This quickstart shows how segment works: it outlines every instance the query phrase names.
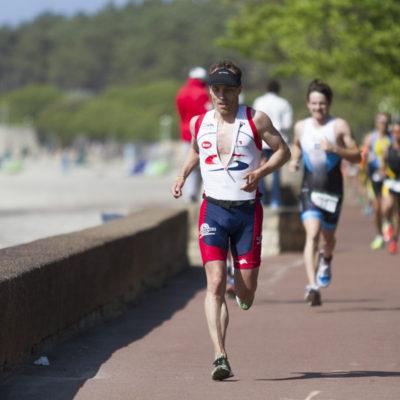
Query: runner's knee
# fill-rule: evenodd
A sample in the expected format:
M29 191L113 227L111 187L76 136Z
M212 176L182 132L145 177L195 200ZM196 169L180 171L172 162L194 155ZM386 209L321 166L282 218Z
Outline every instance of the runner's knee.
M218 296L224 293L225 291L226 280L225 276L222 275L224 274L216 273L212 273L208 275L207 280L207 287L209 292L213 295Z
M319 238L319 232L307 232L306 237L306 241L310 243L315 247L318 246Z

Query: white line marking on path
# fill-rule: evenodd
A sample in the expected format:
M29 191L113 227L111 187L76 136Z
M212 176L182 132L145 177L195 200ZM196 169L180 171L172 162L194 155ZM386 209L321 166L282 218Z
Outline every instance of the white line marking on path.
M272 270L271 276L265 282L266 287L270 287L274 286L277 282L283 278L290 269L296 268L302 266L304 263L303 258L294 261L288 264L276 264L267 266L267 270Z
M318 394L322 392L320 391L314 391L312 392L311 392L305 400L310 400L314 397L318 395Z

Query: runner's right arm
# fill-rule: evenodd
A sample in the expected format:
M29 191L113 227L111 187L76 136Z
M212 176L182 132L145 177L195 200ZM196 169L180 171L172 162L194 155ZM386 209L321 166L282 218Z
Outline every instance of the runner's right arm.
M288 168L290 172L296 172L299 168L299 162L302 156L302 152L300 144L300 138L301 132L303 128L303 121L299 121L295 124L294 131L294 138L291 149L292 155L291 159L288 165Z
M182 166L180 172L171 188L171 192L174 197L178 198L182 196L182 189L184 185L186 179L190 174L199 164L199 152L196 139L194 133L194 126L196 121L198 117L193 117L190 123L190 129L192 134L192 138L190 147L187 153L186 157Z

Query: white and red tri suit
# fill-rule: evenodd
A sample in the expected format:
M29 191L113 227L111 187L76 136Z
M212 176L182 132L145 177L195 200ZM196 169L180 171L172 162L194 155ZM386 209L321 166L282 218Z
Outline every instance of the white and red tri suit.
M254 200L256 196L256 191L250 193L239 189L245 183L242 178L245 173L252 171L258 168L260 164L262 143L259 138L253 121L251 117L251 108L239 104L239 109L236 118L234 132L232 136L232 144L230 157L227 166L223 165L219 157L217 147L217 135L218 123L214 116L215 111L211 110L198 118L195 128L196 139L199 149L201 176L202 175L203 180L205 195L221 200Z
M199 147L200 168L203 181L205 198L201 206L199 222L199 236L200 248L204 264L209 261L218 260L226 260L229 243L231 248L236 268L254 268L260 266L261 252L261 237L263 212L261 204L257 200L258 190L249 193L239 188L246 183L242 176L260 167L262 145L251 115L251 109L243 105L239 105L232 136L231 152L227 164L223 165L218 154L217 143L218 122L214 117L216 111L212 110L198 117L195 126L195 138ZM226 206L211 202L211 200L223 201ZM236 205L240 201L240 206Z

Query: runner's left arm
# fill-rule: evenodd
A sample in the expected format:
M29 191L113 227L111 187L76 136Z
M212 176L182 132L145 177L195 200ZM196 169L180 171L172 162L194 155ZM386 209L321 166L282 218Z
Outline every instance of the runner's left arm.
M242 178L247 181L241 188L242 190L251 192L257 189L258 183L262 178L278 169L290 159L290 149L280 134L273 125L269 117L264 113L260 111L255 111L253 118L260 140L264 140L274 152L272 156L268 160L268 161L255 170L245 174Z
M302 151L300 141L300 137L302 133L304 126L304 120L299 120L301 121L297 121L294 127L294 139L293 141L291 151L292 149L292 154L291 159L288 165L288 170L291 172L295 172L299 170L299 164L300 160L302 157Z
M335 153L336 154L352 163L357 163L361 162L361 152L352 134L351 129L348 123L344 120L340 118L337 118L334 125L335 133L337 140L337 146L326 140L321 141L321 148L327 152Z

